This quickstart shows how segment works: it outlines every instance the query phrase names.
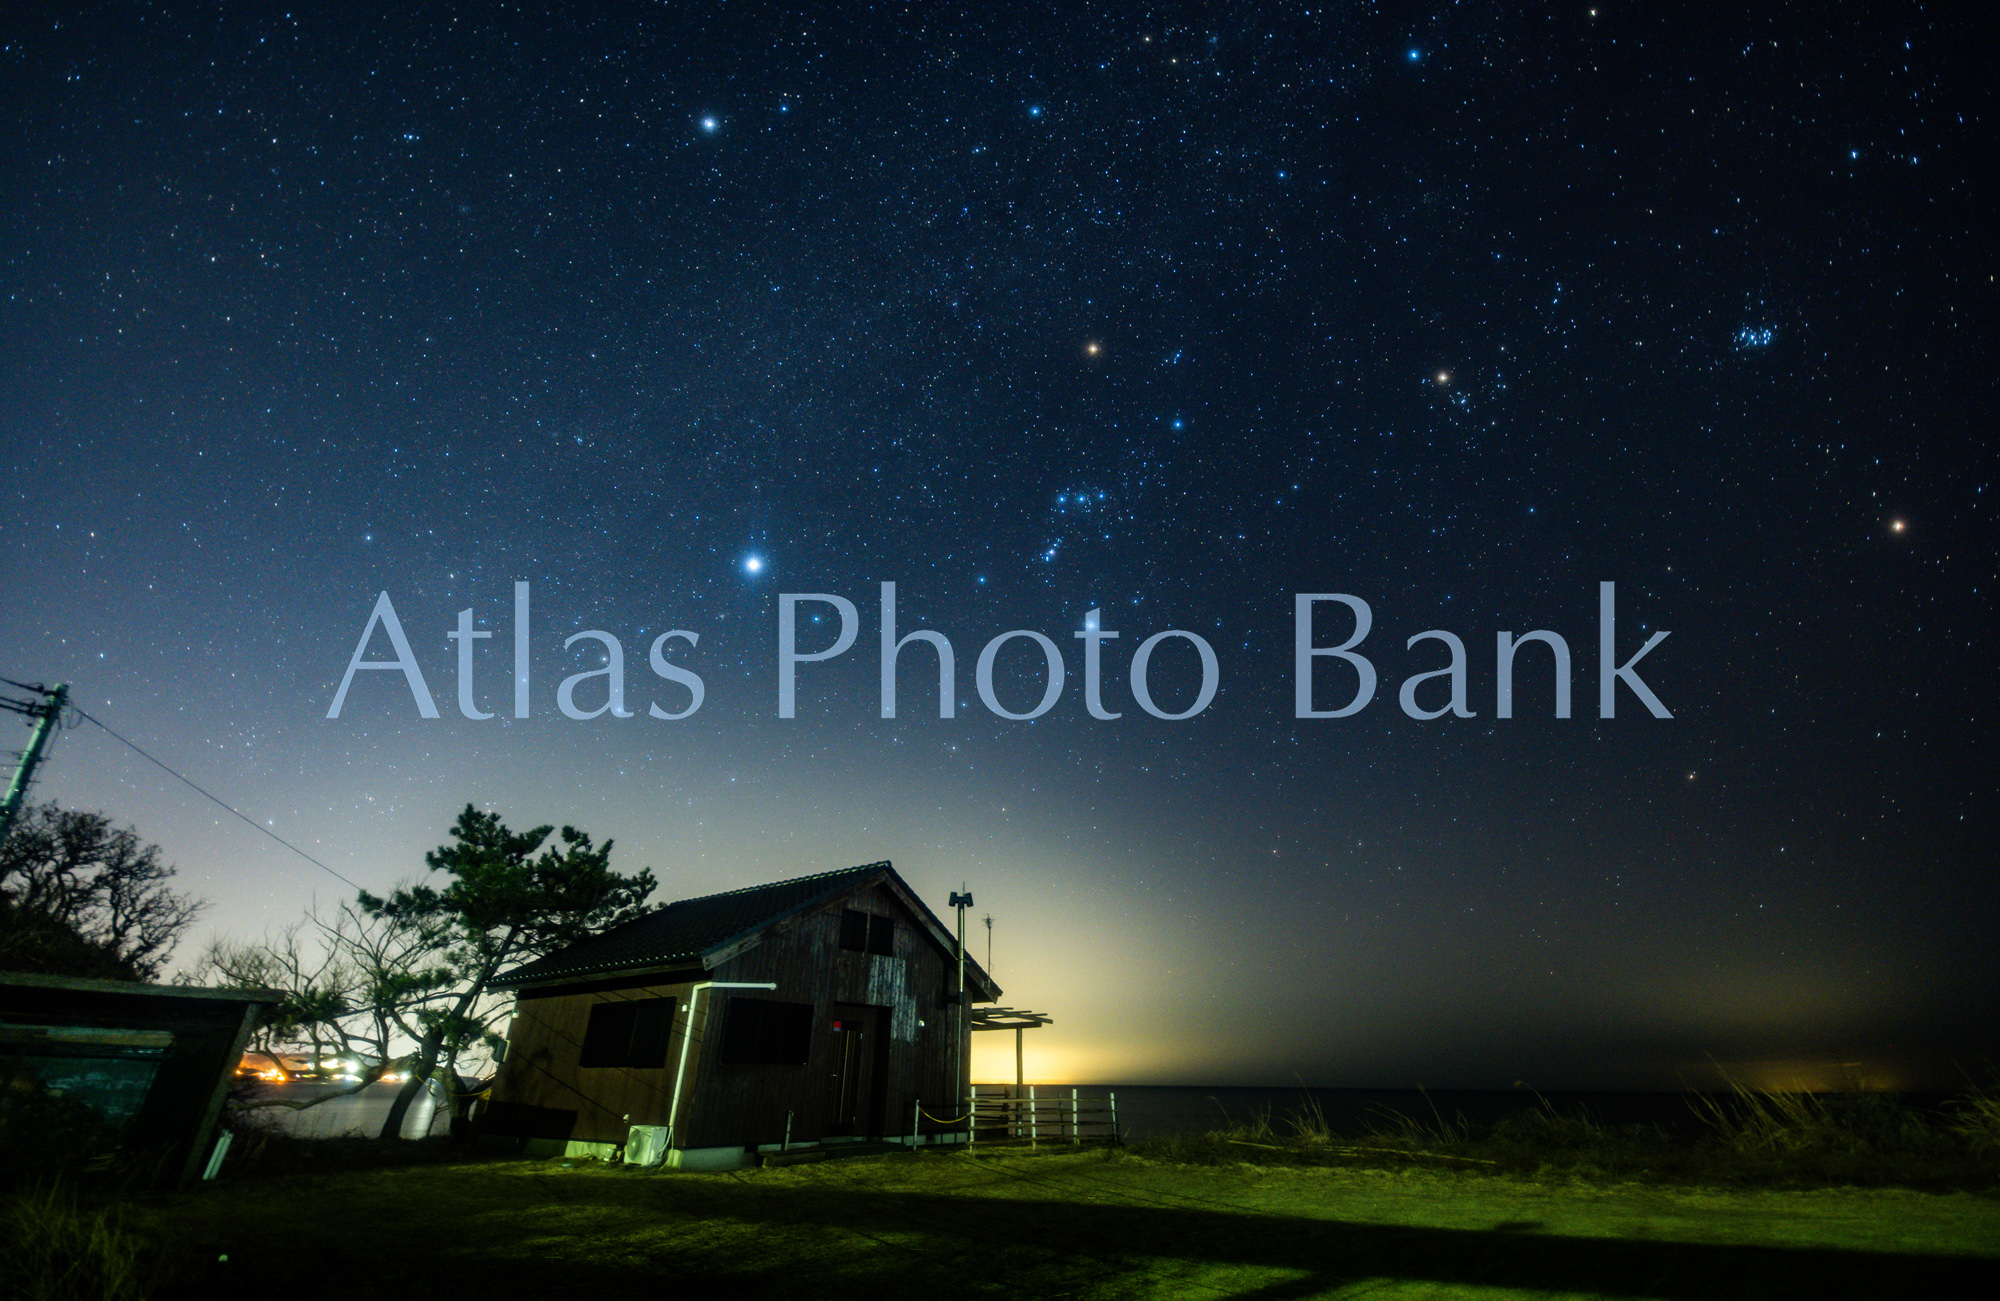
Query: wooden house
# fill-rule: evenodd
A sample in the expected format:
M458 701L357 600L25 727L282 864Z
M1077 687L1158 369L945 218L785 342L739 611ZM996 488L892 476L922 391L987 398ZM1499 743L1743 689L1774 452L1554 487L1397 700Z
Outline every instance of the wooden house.
M953 936L886 861L682 901L501 975L493 984L517 991L507 1050L482 1117L482 1132L520 1137L530 1152L607 1155L620 1145L660 1148L663 1164L716 1170L750 1164L762 1152L852 1141L956 1142L967 1134L956 1099L969 1093L968 1005L996 1000L1000 991L974 962L965 961L966 999L956 996L958 959Z

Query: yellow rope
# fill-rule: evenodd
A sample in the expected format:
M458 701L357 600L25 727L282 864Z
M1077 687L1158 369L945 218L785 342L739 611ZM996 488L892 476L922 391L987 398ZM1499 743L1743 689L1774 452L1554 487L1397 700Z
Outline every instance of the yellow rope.
M919 1114L937 1124L954 1125L963 1122L972 1118L972 1113L968 1112L966 1115L956 1118L948 1119L936 1117L919 1108Z

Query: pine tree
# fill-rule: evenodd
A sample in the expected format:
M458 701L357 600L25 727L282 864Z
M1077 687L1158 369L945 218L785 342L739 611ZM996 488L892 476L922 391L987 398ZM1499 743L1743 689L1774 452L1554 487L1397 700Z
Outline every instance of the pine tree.
M550 825L514 833L497 816L467 805L451 831L452 841L425 855L427 867L451 878L441 889L425 883L399 888L383 899L363 891L358 902L367 913L432 929L440 936L441 958L457 975L458 998L422 1017L425 1030L411 1070L386 1119L381 1137L398 1138L409 1107L442 1058L449 1061L478 1029L472 1014L492 978L505 967L530 960L642 915L656 883L649 869L624 877L609 870L612 841L596 848L587 834L565 825L552 844Z

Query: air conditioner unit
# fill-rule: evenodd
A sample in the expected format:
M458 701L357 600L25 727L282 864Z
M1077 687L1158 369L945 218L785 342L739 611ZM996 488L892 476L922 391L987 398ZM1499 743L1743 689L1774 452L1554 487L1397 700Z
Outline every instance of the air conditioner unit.
M668 1126L649 1126L637 1125L630 1128L624 1156L625 1163L646 1167L654 1167L662 1164L667 1154L670 1131Z

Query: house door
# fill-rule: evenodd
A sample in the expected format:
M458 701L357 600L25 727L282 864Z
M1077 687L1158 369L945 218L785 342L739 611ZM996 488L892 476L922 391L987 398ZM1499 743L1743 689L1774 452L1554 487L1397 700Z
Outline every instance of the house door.
M879 1132L885 1076L877 1067L879 1033L879 1009L862 1005L835 1003L830 1021L828 1113L825 1133L834 1136L866 1135Z

